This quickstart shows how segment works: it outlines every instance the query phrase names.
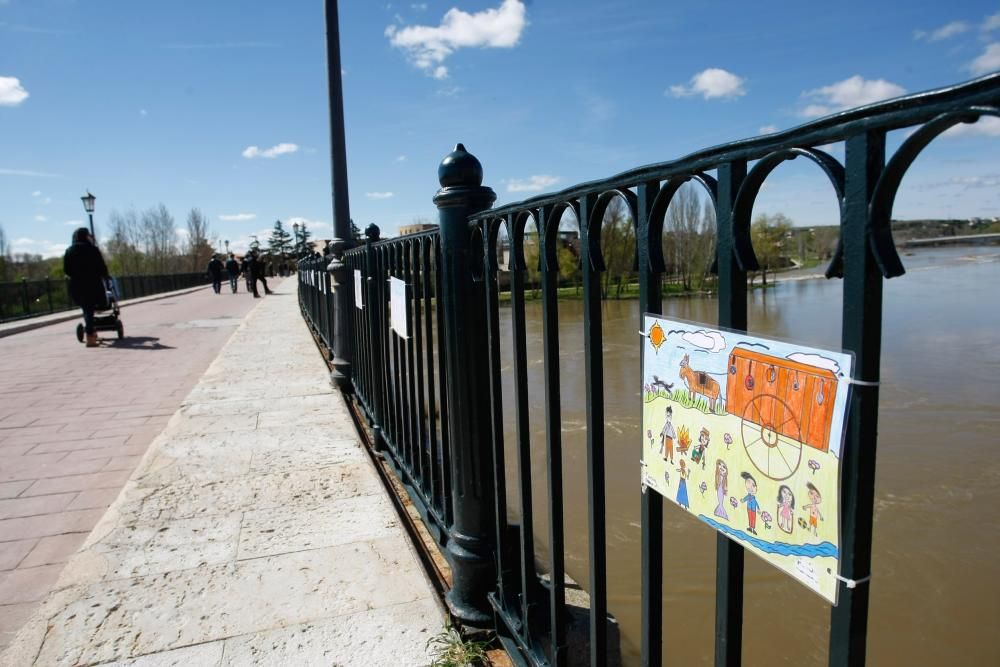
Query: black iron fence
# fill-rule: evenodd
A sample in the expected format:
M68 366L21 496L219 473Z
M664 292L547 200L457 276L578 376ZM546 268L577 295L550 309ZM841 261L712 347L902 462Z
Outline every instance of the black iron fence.
M747 330L747 273L759 269L750 234L751 211L765 179L782 162L800 158L814 164L830 182L840 213L840 242L825 275L843 280L842 347L855 355L855 374L843 451L839 604L831 609L829 663L838 666L865 664L868 612L884 280L904 274L889 223L896 193L906 171L929 142L956 125L1000 115L1000 75L851 110L784 132L707 149L672 162L659 163L495 209L478 161L460 146L439 167L440 231L378 243L377 234L337 263L339 289L362 294L361 308L333 322L334 302L323 261L313 265L317 280L300 280L303 309L328 346L335 324L348 326L341 333L352 352L351 386L393 465L445 549L456 579L447 603L463 622L493 625L510 653L523 664L565 665L568 657L560 392L557 243L561 214L570 210L579 222L583 299L582 342L586 365L586 438L589 553L590 665L608 665L607 586L603 332L601 316L602 226L609 203L619 197L627 205L636 233L640 312L662 313L663 234L666 210L683 183L699 183L714 203L717 223L714 271L718 282L718 325L741 332ZM532 496L525 316L525 228L531 223L538 229L542 302L546 496L541 511ZM642 661L646 666L663 663L663 498L649 492L641 498L642 562ZM742 547L720 534L716 549L715 665L741 664L744 554ZM508 520L503 404L513 400L516 463L512 482L520 510L518 526ZM510 238L511 339L503 341L499 322L499 237ZM406 338L390 329L390 277L403 280ZM540 577L533 528L537 511L545 512L549 546ZM500 346L513 350L514 395L501 395ZM899 148L887 155L887 132L909 129ZM821 147L843 141L843 163Z
M47 279L34 281L22 280L18 282L0 283L0 322L24 319L77 308L68 294L66 279ZM127 276L114 278L119 300L123 300L147 296L204 285L210 282L210 278L204 273L184 273L178 274Z

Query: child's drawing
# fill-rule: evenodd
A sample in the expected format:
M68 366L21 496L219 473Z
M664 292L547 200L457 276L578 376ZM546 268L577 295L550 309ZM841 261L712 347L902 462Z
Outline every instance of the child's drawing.
M648 467L649 487L835 603L838 591L840 459L846 404L853 361L852 356L647 315L644 322L646 352L643 356L643 461ZM670 475L676 475L677 487L670 486ZM688 494L692 484L700 493Z

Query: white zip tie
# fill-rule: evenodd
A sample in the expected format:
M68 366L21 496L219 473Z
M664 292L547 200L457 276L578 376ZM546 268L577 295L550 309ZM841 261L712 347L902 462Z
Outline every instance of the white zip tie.
M647 332L639 331L638 334L642 337L649 337L649 335Z
M880 385L880 381L869 381L851 378L846 378L843 380L849 384L863 386L876 387Z
M848 589L854 589L860 584L867 582L871 579L871 575L869 575L859 579L852 579L844 577L836 573L832 573L835 578L840 581L845 583Z

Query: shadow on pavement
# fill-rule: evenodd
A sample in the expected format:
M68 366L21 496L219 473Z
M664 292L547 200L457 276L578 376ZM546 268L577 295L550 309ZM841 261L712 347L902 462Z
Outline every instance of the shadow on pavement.
M105 340L103 341L107 347L143 350L154 350L175 349L174 347L161 344L158 337L139 336L141 337L125 337L121 339Z

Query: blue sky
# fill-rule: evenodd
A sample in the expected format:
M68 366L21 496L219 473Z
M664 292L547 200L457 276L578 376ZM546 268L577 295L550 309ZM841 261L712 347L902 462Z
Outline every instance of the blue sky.
M351 215L362 227L374 221L388 234L418 218L435 219L436 166L459 140L478 156L502 204L732 140L797 125L821 114L892 96L952 84L1000 69L1000 4L995 2L883 3L723 2L458 0L415 2L340 1L340 15ZM214 234L240 247L278 220L305 220L321 237L330 235L331 215L323 1L268 2L181 0L165 3L112 0L0 0L0 221L15 252L61 253L73 227L85 219L79 198L87 187L96 195L98 227L110 210L167 204L181 228L188 210L197 206L209 217ZM1000 216L1000 168L996 158L1000 121L981 123L934 143L903 183L896 218ZM805 164L781 166L767 183L755 211L784 212L800 225L833 223L836 210L828 184Z

